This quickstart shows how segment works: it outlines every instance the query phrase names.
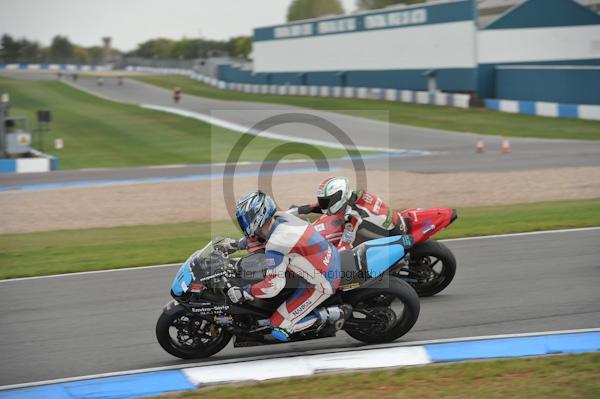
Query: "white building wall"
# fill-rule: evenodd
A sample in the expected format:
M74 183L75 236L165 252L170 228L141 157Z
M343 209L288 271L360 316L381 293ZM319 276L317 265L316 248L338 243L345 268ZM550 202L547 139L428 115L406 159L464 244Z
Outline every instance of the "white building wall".
M475 50L476 27L472 21L456 22L424 25L418 26L307 37L264 41L255 41L253 49L255 72L335 71L360 70L451 68L473 68L477 66Z
M478 35L478 53L479 62L483 64L508 63L546 61L562 61L600 58L600 25L586 25L581 26L540 28L496 29L480 31Z

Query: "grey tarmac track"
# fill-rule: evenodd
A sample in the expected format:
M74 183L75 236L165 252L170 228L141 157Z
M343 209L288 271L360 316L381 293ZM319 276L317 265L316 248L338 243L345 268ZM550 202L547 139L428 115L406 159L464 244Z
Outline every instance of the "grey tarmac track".
M162 305L168 301L168 291L176 266L162 267L0 282L0 354L0 385L5 385L110 372L165 366L186 365L184 361L171 357L160 348L154 337L154 326ZM459 264L455 281L442 293L435 297L423 299L420 318L413 330L396 342L404 344L419 340L600 327L600 230L587 230L450 241L446 244L454 251ZM356 347L361 344L342 333L338 337L300 343L239 349L229 347L208 360L217 361L268 354L282 354L330 348Z
M173 104L170 91L133 80L126 80L124 86L117 86L115 78L105 78L104 86L98 87L94 79L81 78L76 82L65 82L87 91L113 100L136 104L147 104L172 107L219 117L228 121L247 126L251 126L266 117L291 112L298 112L325 118L344 130L355 144L396 149L435 151L434 155L373 160L367 161L367 167L372 170L400 170L412 172L433 173L462 172L466 171L491 172L600 165L600 142L511 138L513 152L509 155L500 155L501 138L496 136L481 136L474 134L452 132L394 124L330 112L312 110L285 105L234 101L223 101L184 95L180 104ZM94 170L62 171L43 174L15 175L0 175L0 186L7 186L72 181L106 179L136 179L150 177L185 176L204 173L209 167L205 165L189 165L184 167L130 168L98 171ZM321 129L296 123L291 123L272 128L278 133L290 136L294 140L305 138L337 142ZM480 137L486 142L486 154L476 154L475 146ZM10 76L32 78L36 74L14 71L3 71ZM244 165L239 168L247 171L257 166ZM348 165L348 161L339 161L342 165Z
M217 100L184 95L180 104L173 104L169 90L128 79L125 86L117 86L115 82L98 87L92 79L80 79L75 86L113 100L136 104L148 104L171 107L205 114L246 126L252 126L268 117L290 112L297 112L324 118L342 129L356 145L382 147L400 150L421 150L438 152L435 157L417 157L399 158L392 162L392 167L410 171L439 172L481 170L497 171L570 166L600 165L600 142L511 138L514 150L510 157L500 156L501 137L453 132L395 124L342 114L296 107L289 105ZM292 139L302 138L323 140L338 144L336 140L319 128L296 123L274 126L276 132L287 135ZM487 144L489 153L485 157L475 153L476 141L482 137ZM386 116L384 111L373 111L381 116Z

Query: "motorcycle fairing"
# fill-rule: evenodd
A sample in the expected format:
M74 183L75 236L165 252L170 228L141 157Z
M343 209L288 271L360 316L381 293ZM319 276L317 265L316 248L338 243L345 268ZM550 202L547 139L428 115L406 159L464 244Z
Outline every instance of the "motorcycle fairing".
M365 256L367 269L370 276L374 278L379 276L385 272L391 267L404 257L405 253L404 247L400 238L396 236L391 237L387 237L365 242L364 245Z
M193 279L191 268L187 260L180 268L175 277L172 283L171 288L172 293L176 296L182 296L188 289Z
M408 232L413 236L415 243L426 241L441 230L445 228L456 220L458 216L456 209L450 208L428 208L424 209L418 208L409 208L401 212L401 216L404 218Z

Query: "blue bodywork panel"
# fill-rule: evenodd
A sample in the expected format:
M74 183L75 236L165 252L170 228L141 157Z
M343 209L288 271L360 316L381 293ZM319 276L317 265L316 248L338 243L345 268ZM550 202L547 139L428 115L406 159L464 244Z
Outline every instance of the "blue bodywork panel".
M399 237L397 236L390 236L392 237L387 237L366 241L365 244L369 247L378 246L382 245L386 245L399 242Z
M192 272L191 274L191 269L188 262L185 262L180 268L175 277L171 286L171 290L176 296L180 296L187 291L193 279Z
M366 242L366 255L367 267L369 275L374 278L382 274L401 259L404 257L405 253L404 247L398 237L388 237Z

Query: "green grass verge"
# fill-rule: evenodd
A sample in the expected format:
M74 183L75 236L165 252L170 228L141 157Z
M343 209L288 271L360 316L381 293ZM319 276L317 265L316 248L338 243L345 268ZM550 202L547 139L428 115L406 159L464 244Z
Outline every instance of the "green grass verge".
M463 132L471 132L489 135L499 135L521 137L554 138L590 140L600 140L600 122L572 119L563 119L503 113L485 109L464 109L382 101L334 98L268 95L242 93L231 91L224 91L186 77L161 75L159 76L139 76L134 79L169 89L178 86L182 88L183 93L222 100L252 101L291 105L315 109L336 111L366 117L381 118L386 117L386 113L368 111L389 111L389 121L395 123Z
M558 229L600 226L600 198L590 200L557 201L527 204L522 204L488 207L478 207L458 209L459 219L435 238L446 238L467 237Z
M179 262L215 236L239 236L239 232L231 222L189 223L56 231L22 234L0 235L0 279L127 267ZM550 202L533 204L459 209L459 220L435 238L451 238L565 228L600 226L600 199L590 200Z
M143 109L135 105L123 104L102 99L56 81L32 81L0 78L0 93L10 92L12 105L11 116L22 115L28 117L30 128L34 128L35 112L41 109L51 110L53 114L52 132L45 135L45 151L59 157L61 169L108 167L128 167L154 165L224 162L235 144L242 135L195 120L163 112ZM348 155L346 151L255 137L242 154L241 160L257 160L287 158L300 158L297 154L309 147L311 152L321 157L338 157ZM53 139L62 137L66 147L58 152L52 149Z
M358 373L340 374L249 384L202 389L174 396L180 399L195 399L206 398L217 399L260 398L264 399L275 398L299 399L306 398L403 398L407 399L470 398L503 398L543 399L550 398L600 398L600 380L597 375L600 365L600 353L576 355L461 363Z

